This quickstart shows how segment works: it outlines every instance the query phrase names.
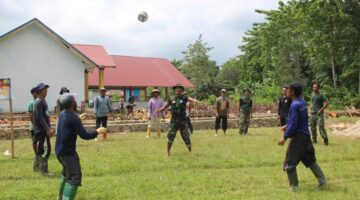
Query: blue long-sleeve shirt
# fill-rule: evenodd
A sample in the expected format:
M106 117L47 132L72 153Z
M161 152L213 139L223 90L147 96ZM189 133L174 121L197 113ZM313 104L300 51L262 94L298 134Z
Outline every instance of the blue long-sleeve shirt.
M310 135L309 129L308 126L308 113L307 106L304 100L300 98L298 98L293 101L292 102L288 115L288 120L287 127L284 134L284 139L291 138L296 134L303 134Z
M87 132L83 126L83 125L80 119L75 113L66 111L67 110L64 110L60 113L57 126L56 144L55 149L55 151L56 155L61 156L70 155L74 155L76 152L76 145L77 135L78 135L83 139L89 140L95 138L99 134L95 131L91 132Z

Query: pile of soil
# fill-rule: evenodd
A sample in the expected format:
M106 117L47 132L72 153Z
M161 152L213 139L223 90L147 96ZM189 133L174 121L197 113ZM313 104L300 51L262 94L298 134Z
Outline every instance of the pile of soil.
M349 136L356 137L360 137L360 121L359 119L356 123L349 127L343 130L334 130L334 133L338 135Z

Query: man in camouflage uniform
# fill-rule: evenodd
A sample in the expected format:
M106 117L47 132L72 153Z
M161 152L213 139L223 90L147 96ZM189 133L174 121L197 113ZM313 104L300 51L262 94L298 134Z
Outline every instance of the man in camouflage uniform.
M326 130L324 126L325 126L324 117L324 110L328 105L329 103L327 98L321 93L320 94L319 87L320 87L318 83L314 83L313 86L313 92L311 96L312 106L310 123L311 125L311 131L313 143L317 143L317 126L318 124L321 137L324 139L324 144L328 146L328 138Z
M181 136L189 151L190 153L191 151L191 143L188 124L186 118L186 105L188 101L192 102L192 100L187 98L187 96L183 94L184 90L183 86L179 84L178 84L173 87L173 89L175 92L175 96L170 97L167 102L162 108L161 108L157 110L162 112L166 110L170 105L171 107L171 118L169 126L170 129L167 136L168 138L167 151L169 157L170 155L170 151L178 130L180 131Z
M243 92L244 96L240 98L240 104L239 108L240 110L239 115L240 113L240 118L239 133L242 134L247 134L248 132L248 128L250 124L250 120L252 113L252 100L250 96L251 95L251 91L248 89L244 89Z

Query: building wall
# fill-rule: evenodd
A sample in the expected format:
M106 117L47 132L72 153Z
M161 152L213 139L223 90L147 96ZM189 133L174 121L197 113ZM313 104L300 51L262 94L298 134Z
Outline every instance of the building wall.
M59 43L43 31L37 25L33 25L4 39L0 41L0 77L10 77L12 86L13 106L14 112L19 112L26 111L28 103L32 98L30 92L31 88L40 82L46 83L51 86L48 91L47 101L50 111L54 110L61 86L66 86L70 91L78 94L77 99L79 106L81 101L84 100L84 75L85 65L62 44ZM0 112L8 111L8 102L0 101Z

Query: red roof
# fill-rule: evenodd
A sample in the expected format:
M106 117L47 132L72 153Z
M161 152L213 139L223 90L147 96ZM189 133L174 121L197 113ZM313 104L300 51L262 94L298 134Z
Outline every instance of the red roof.
M112 55L111 58L115 63L117 68L106 68L104 73L105 79L105 86L116 86L139 87L153 86L166 87L171 87L177 84L181 84L185 87L193 87L192 83L169 61L167 59L125 56ZM89 86L98 86L98 82L99 74L98 69L96 69L91 73L89 75Z
M73 48L74 47L77 49L87 57L97 64L98 66L103 67L115 67L116 65L108 54L103 46L97 45L93 45L77 44L73 44Z

